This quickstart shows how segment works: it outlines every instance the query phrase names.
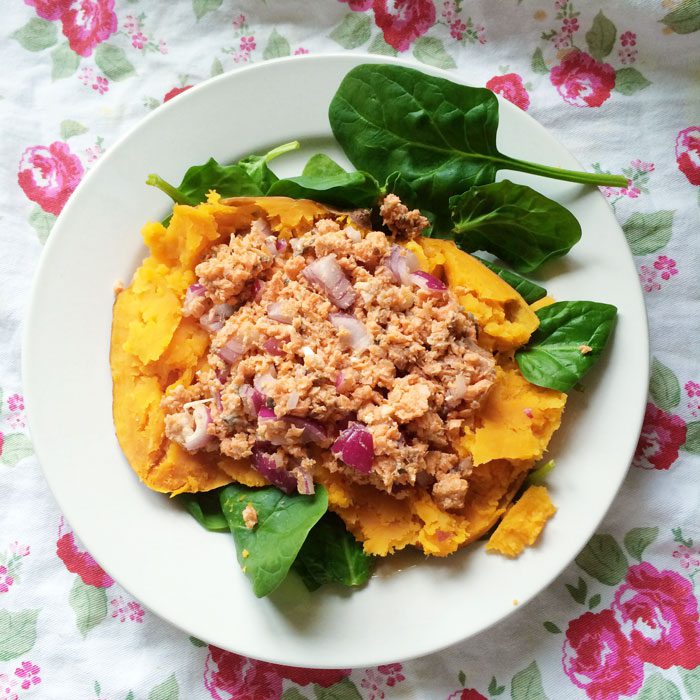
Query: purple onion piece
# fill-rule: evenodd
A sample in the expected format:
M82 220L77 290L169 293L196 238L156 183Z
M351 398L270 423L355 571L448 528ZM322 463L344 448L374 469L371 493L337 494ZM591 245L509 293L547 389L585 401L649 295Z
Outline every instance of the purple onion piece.
M244 404L244 408L248 416L253 417L258 416L260 409L266 405L266 396L248 384L244 384L239 389L239 394Z
M220 330L223 326L225 321L233 314L234 310L233 306L226 304L217 304L210 311L200 317L199 322L202 327L210 333L214 333Z
M326 430L322 424L312 419L290 416L285 416L283 420L296 427L302 429L301 441L304 443L312 442L317 443L321 443L326 440L327 436Z
M268 338L263 345L264 350L271 355L276 356L282 356L284 353L282 349L281 341L276 338Z
M236 363L245 352L245 349L242 343L236 338L232 337L222 346L217 350L215 352L222 360L230 365Z
M314 261L301 272L307 280L321 289L335 305L344 310L352 306L356 298L354 289L332 253Z
M428 273L422 271L418 271L411 274L411 278L414 284L428 292L435 293L444 293L447 289L447 285L436 277Z
M333 313L329 315L330 322L339 330L346 330L350 335L349 342L351 347L355 350L360 350L371 346L371 339L367 330L364 324L353 316L348 314Z
M255 301L259 301L266 285L264 281L259 279L255 279L253 283L253 293Z
M339 435L331 448L331 452L349 466L366 475L371 472L374 455L374 448L372 435L362 424L353 423Z
M286 240L282 239L277 239L276 244L276 248L278 253L281 254L285 252L288 246L288 244Z
M287 313L285 313L283 305L281 302L273 302L267 306L267 314L269 318L275 321L286 324L292 324L293 318Z
M279 467L273 455L268 454L254 447L253 452L253 467L273 485L289 495L293 493L297 490L297 480L293 474Z
M207 427L211 422L211 418L209 410L205 404L197 404L193 410L193 415L195 427L193 433L184 440L184 448L190 452L197 451L206 445L211 437L207 432Z
M296 471L298 472L297 481L297 488L299 493L305 495L313 495L315 491L313 479L310 473L302 467L297 467Z
M411 275L419 269L419 262L417 256L411 251L397 245L393 245L390 254L385 263L394 277L395 281L403 285L409 286L412 284Z
M266 407L268 406L262 406L258 411L258 420L277 420L277 417L273 409Z

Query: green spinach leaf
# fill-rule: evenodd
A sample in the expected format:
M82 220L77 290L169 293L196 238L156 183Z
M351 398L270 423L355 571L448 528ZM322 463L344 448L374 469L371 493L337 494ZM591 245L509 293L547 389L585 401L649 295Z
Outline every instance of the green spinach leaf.
M263 194L267 194L274 183L279 179L267 165L270 161L288 152L299 149L300 145L299 141L293 141L278 146L262 156L256 155L250 155L238 161L238 165L242 168L259 188Z
M454 224L454 239L458 246L468 252L480 250L488 251L511 265L517 272L529 272L535 270L548 260L565 255L581 238L581 228L575 217L563 206L528 187L505 180L501 182L471 188L461 195L450 199L450 208Z
M307 588L312 591L327 583L336 582L350 587L363 585L370 577L373 566L372 558L364 553L362 545L349 533L340 517L332 513L327 513L310 532L295 561L293 567L301 576Z
M296 494L288 496L275 487L255 489L232 483L223 489L220 496L222 508L235 542L239 564L252 583L256 597L266 596L277 588L286 576L309 532L327 510L328 498L324 487L316 484L316 493L312 496ZM244 523L242 514L249 502L256 509L258 522L254 528L248 529Z
M528 304L531 304L546 296L547 292L545 288L513 272L490 261L484 259L478 256L473 256L478 260L496 274L503 279L514 289L519 293Z
M399 170L414 187L418 198L405 203L434 211L438 228L448 228L450 219L447 204L450 197L460 194L471 186L492 183L498 169L507 169L588 184L624 187L627 183L626 177L571 171L527 162L500 154L496 144L499 111L497 97L490 90L464 86L405 67L381 64L363 64L351 70L344 78L329 106L329 119L335 137L355 167L370 173L380 181Z
M519 368L526 379L534 384L566 392L573 388L598 360L613 330L617 312L616 307L608 304L588 301L569 301L555 303L536 312L540 320L540 325L531 338L529 344L515 355Z
M220 503L219 490L209 492L196 494L184 493L175 497L176 501L182 503L185 508L192 517L203 527L211 531L229 531L228 523L222 512Z
M317 153L309 158L302 172L302 176L316 177L343 175L347 172L335 161L324 153Z

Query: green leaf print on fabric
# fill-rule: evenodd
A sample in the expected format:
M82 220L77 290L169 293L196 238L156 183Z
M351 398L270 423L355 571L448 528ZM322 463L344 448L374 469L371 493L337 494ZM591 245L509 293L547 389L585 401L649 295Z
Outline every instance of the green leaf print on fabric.
M102 43L97 48L95 52L95 61L97 65L108 78L114 81L120 81L134 74L135 70L134 66L127 58L124 50L116 46L110 44Z
M505 685L499 685L497 680L495 676L492 676L491 680L488 687L488 691L490 695L497 697L505 692Z
M29 217L29 222L36 231L39 239L40 243L44 244L57 218L55 215L45 211L37 205L32 211Z
M617 34L615 25L601 11L595 16L591 29L586 33L585 38L588 46L589 52L596 60L600 61L611 53L614 47Z
M64 42L51 51L52 70L51 74L52 80L64 79L72 76L80 65L80 56L72 50L67 42Z
M0 463L10 467L13 467L21 461L33 453L32 445L28 437L21 433L12 433L4 435L2 448L2 452L0 456Z
M601 599L601 595L599 594L595 594L589 599L588 606L588 610L592 610L600 604Z
M587 596L587 585L585 580L581 577L579 577L577 588L570 584L566 584L566 587L572 597L576 602L580 604L584 604Z
M69 602L75 613L77 626L83 637L92 629L105 619L107 615L107 594L104 588L99 588L84 583L80 577L76 578L69 595Z
M339 26L334 29L328 36L345 49L353 49L358 47L365 43L370 39L371 31L371 24L369 16L361 13L352 12L346 15Z
M624 95L629 96L651 85L651 82L644 77L636 68L630 67L627 67L616 70L616 80L614 90Z
M148 700L179 700L179 687L175 675L171 674L167 679L153 688L148 695Z
M263 59L267 60L280 57L289 56L291 52L290 45L287 39L278 33L276 29L273 29L263 53Z
M544 59L542 50L538 46L534 52L531 61L531 67L533 71L538 74L545 74L549 73L549 70Z
M23 655L32 649L36 640L36 626L39 610L26 610L14 612L6 610L0 610L0 661L8 661Z
M668 210L661 210L650 213L633 213L622 226L623 230L628 243L633 254L638 255L644 255L658 251L667 245L671 238L674 215L674 211Z
M416 40L413 51L414 57L424 64L444 69L451 69L456 68L456 64L453 58L447 53L441 40L434 37L428 37L424 36Z
M688 34L700 30L700 0L684 0L680 7L669 13L662 18L661 22L673 30L676 34Z
M682 700L681 695L676 685L671 681L665 678L661 674L655 673L647 678L638 696L639 700Z
M666 411L669 411L678 405L680 401L681 391L679 382L673 371L661 363L656 357L652 358L649 392L652 400L656 406Z
M562 630L554 623L550 621L545 621L543 624L544 629L549 632L553 634L561 634Z
M39 52L54 45L57 41L58 29L57 25L53 23L37 17L34 17L22 27L14 32L11 37L18 41L23 48L33 52Z
M369 53L380 55L397 56L398 54L397 50L388 44L385 40L382 33L380 31L372 40L368 48Z
M67 140L72 137L85 133L89 130L82 124L74 120L66 119L60 123L60 132L62 140Z
M620 546L612 535L606 534L595 534L575 560L577 565L592 577L604 584L610 586L616 585L624 579L628 567L628 563Z
M511 696L512 700L548 700L543 688L541 674L536 661L533 661L528 667L515 674L511 683Z
M700 700L700 668L690 671L683 669L679 669L682 681L690 700Z
M291 687L285 690L280 699L281 700L310 700L296 688Z
M693 454L700 454L700 421L695 421L687 424L687 429L686 440L682 448Z
M198 21L208 13L218 9L222 4L222 0L192 0L192 7L197 20Z
M224 71L223 66L219 58L215 58L212 63L210 71L210 76L213 77L222 74Z
M629 555L641 563L642 556L645 549L656 540L659 531L659 527L639 527L629 530L624 537L624 545Z
M348 677L328 688L324 688L316 683L313 687L316 700L362 700L362 697L354 683Z

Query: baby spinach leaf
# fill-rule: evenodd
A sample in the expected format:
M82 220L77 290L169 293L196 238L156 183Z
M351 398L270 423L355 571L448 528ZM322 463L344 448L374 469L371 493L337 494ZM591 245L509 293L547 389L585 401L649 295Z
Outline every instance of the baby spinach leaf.
M505 180L501 182L471 188L461 195L450 199L450 208L454 224L454 239L458 246L469 253L478 250L488 251L511 265L517 272L529 272L536 269L548 260L565 255L581 237L581 228L575 217L563 206L528 187Z
M472 186L492 183L498 169L507 169L581 183L625 187L626 177L572 171L527 162L501 154L496 145L499 111L497 97L487 89L464 86L405 67L380 64L364 64L352 69L343 80L329 106L329 119L335 137L355 167L370 173L382 182L393 172L400 171L413 184L420 201L409 201L410 206L425 207L436 213L438 228L449 227L448 199Z
M316 484L316 493L310 496L297 494L287 495L274 487L255 489L232 483L223 489L220 496L222 510L228 522L236 547L239 564L252 583L256 597L263 597L275 590L284 579L311 529L327 510L328 498L324 487ZM242 513L249 503L256 509L258 521L254 528L248 529L244 523Z
M528 304L531 304L546 296L547 292L545 288L513 272L490 261L484 259L478 256L473 256L478 260L496 274L503 279L514 289L519 293Z
M299 149L300 145L299 141L293 141L278 146L262 156L256 155L250 155L238 161L238 165L243 169L256 184L263 194L267 194L274 183L279 179L270 169L267 164L272 160L288 152Z
M608 304L588 301L568 301L555 303L536 311L541 323L527 346L516 353L515 358L524 377L533 384L566 392L573 388L598 360L612 332L615 323L617 311L616 307Z
M315 177L334 176L347 173L338 163L324 153L317 153L309 158L302 172L303 176Z
M376 179L367 173L358 171L330 174L326 171L315 174L298 176L279 180L272 185L268 194L272 196L286 196L296 198L305 198L342 207L354 208L373 207L377 202L381 193L381 189Z
M174 499L181 503L192 517L203 527L212 531L229 531L228 523L222 512L219 497L219 490L210 492L194 494L186 493L181 494Z
M332 513L327 513L310 532L295 561L293 567L301 576L307 588L312 591L327 583L336 582L348 586L360 586L369 579L373 566L372 558L364 553L362 545L349 533L340 517Z

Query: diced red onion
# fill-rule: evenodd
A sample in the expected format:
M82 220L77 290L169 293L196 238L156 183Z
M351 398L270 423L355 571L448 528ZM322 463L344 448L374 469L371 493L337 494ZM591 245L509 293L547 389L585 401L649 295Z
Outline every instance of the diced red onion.
M215 389L214 396L215 402L219 411L223 411L223 405L221 396L221 392L217 389L216 391Z
M278 253L281 254L285 252L287 248L288 244L286 240L284 239L277 239L276 244L276 248Z
M256 279L253 284L253 293L255 301L259 301L261 297L266 284L263 280Z
M226 304L217 304L210 311L200 317L199 322L202 327L210 333L214 333L220 330L223 326L226 319L227 319L233 314L234 310L233 306Z
M338 457L347 465L366 475L371 472L374 455L374 448L372 435L364 426L358 423L353 423L339 435L331 448L332 453Z
M444 293L447 289L447 285L436 277L428 273L422 271L418 271L411 274L411 278L414 284L426 291L433 293Z
M347 309L354 303L356 296L354 289L342 270L333 254L329 254L314 261L301 272L307 280L321 289L335 305L342 309Z
M272 373L268 372L256 375L254 378L253 383L256 389L260 392L266 395L269 395L274 387L275 382L275 378Z
M294 255L300 255L304 251L305 245L304 241L300 239L296 238L292 238L290 241L290 245L292 249Z
M270 236L265 239L265 246L271 256L275 257L278 253L276 243L276 239L272 236Z
M271 355L276 356L280 356L284 354L281 345L281 341L276 338L268 338L263 345L264 350Z
M310 442L321 443L326 440L327 435L324 426L317 421L310 419L291 416L285 416L284 420L294 426L303 430L301 437L301 442L306 443Z
M307 495L313 495L315 491L313 479L310 473L304 467L297 467L296 470L297 476L297 489L300 494Z
M230 373L230 367L225 368L216 370L215 374L217 379L219 383L224 384L227 380Z
M276 420L277 418L275 413L273 409L266 407L268 406L264 406L259 409L258 414L258 420Z
M294 318L284 311L284 308L282 302L273 302L267 306L267 314L270 319L286 324L292 324Z
M448 400L458 402L466 396L468 388L468 385L464 376L460 374L456 376L452 383L448 386Z
M198 450L205 446L211 438L207 432L207 427L211 422L211 418L209 410L207 406L203 404L197 404L193 410L193 415L195 427L191 435L185 438L184 443L185 449L191 452Z
M253 451L253 467L272 484L288 494L294 493L297 489L297 480L293 474L279 467L275 460L274 456L254 448Z
M371 339L364 324L353 316L348 314L332 313L329 317L332 324L339 330L346 330L350 335L349 342L351 347L355 350L360 350L371 346Z
M199 283L193 283L187 290L185 295L184 304L187 305L191 304L193 299L204 295L206 291L206 287Z
M362 239L361 233L356 229L352 226L346 226L345 232L349 239L354 242L360 242Z
M289 411L294 410L298 406L299 398L299 394L296 390L292 390L289 394L286 401L285 410Z
M419 261L415 254L411 251L397 245L393 245L390 256L386 260L386 265L392 273L396 282L409 287L412 283L411 274L415 272L419 269Z
M259 413L262 407L266 406L266 396L259 391L248 384L244 384L239 389L239 395L243 401L245 410L248 415L252 417L258 416Z
M231 365L237 362L245 352L245 348L239 340L234 337L232 337L221 347L214 352L224 361Z
M335 386L337 391L340 392L344 381L344 375L342 371L339 371L336 375L335 382Z

